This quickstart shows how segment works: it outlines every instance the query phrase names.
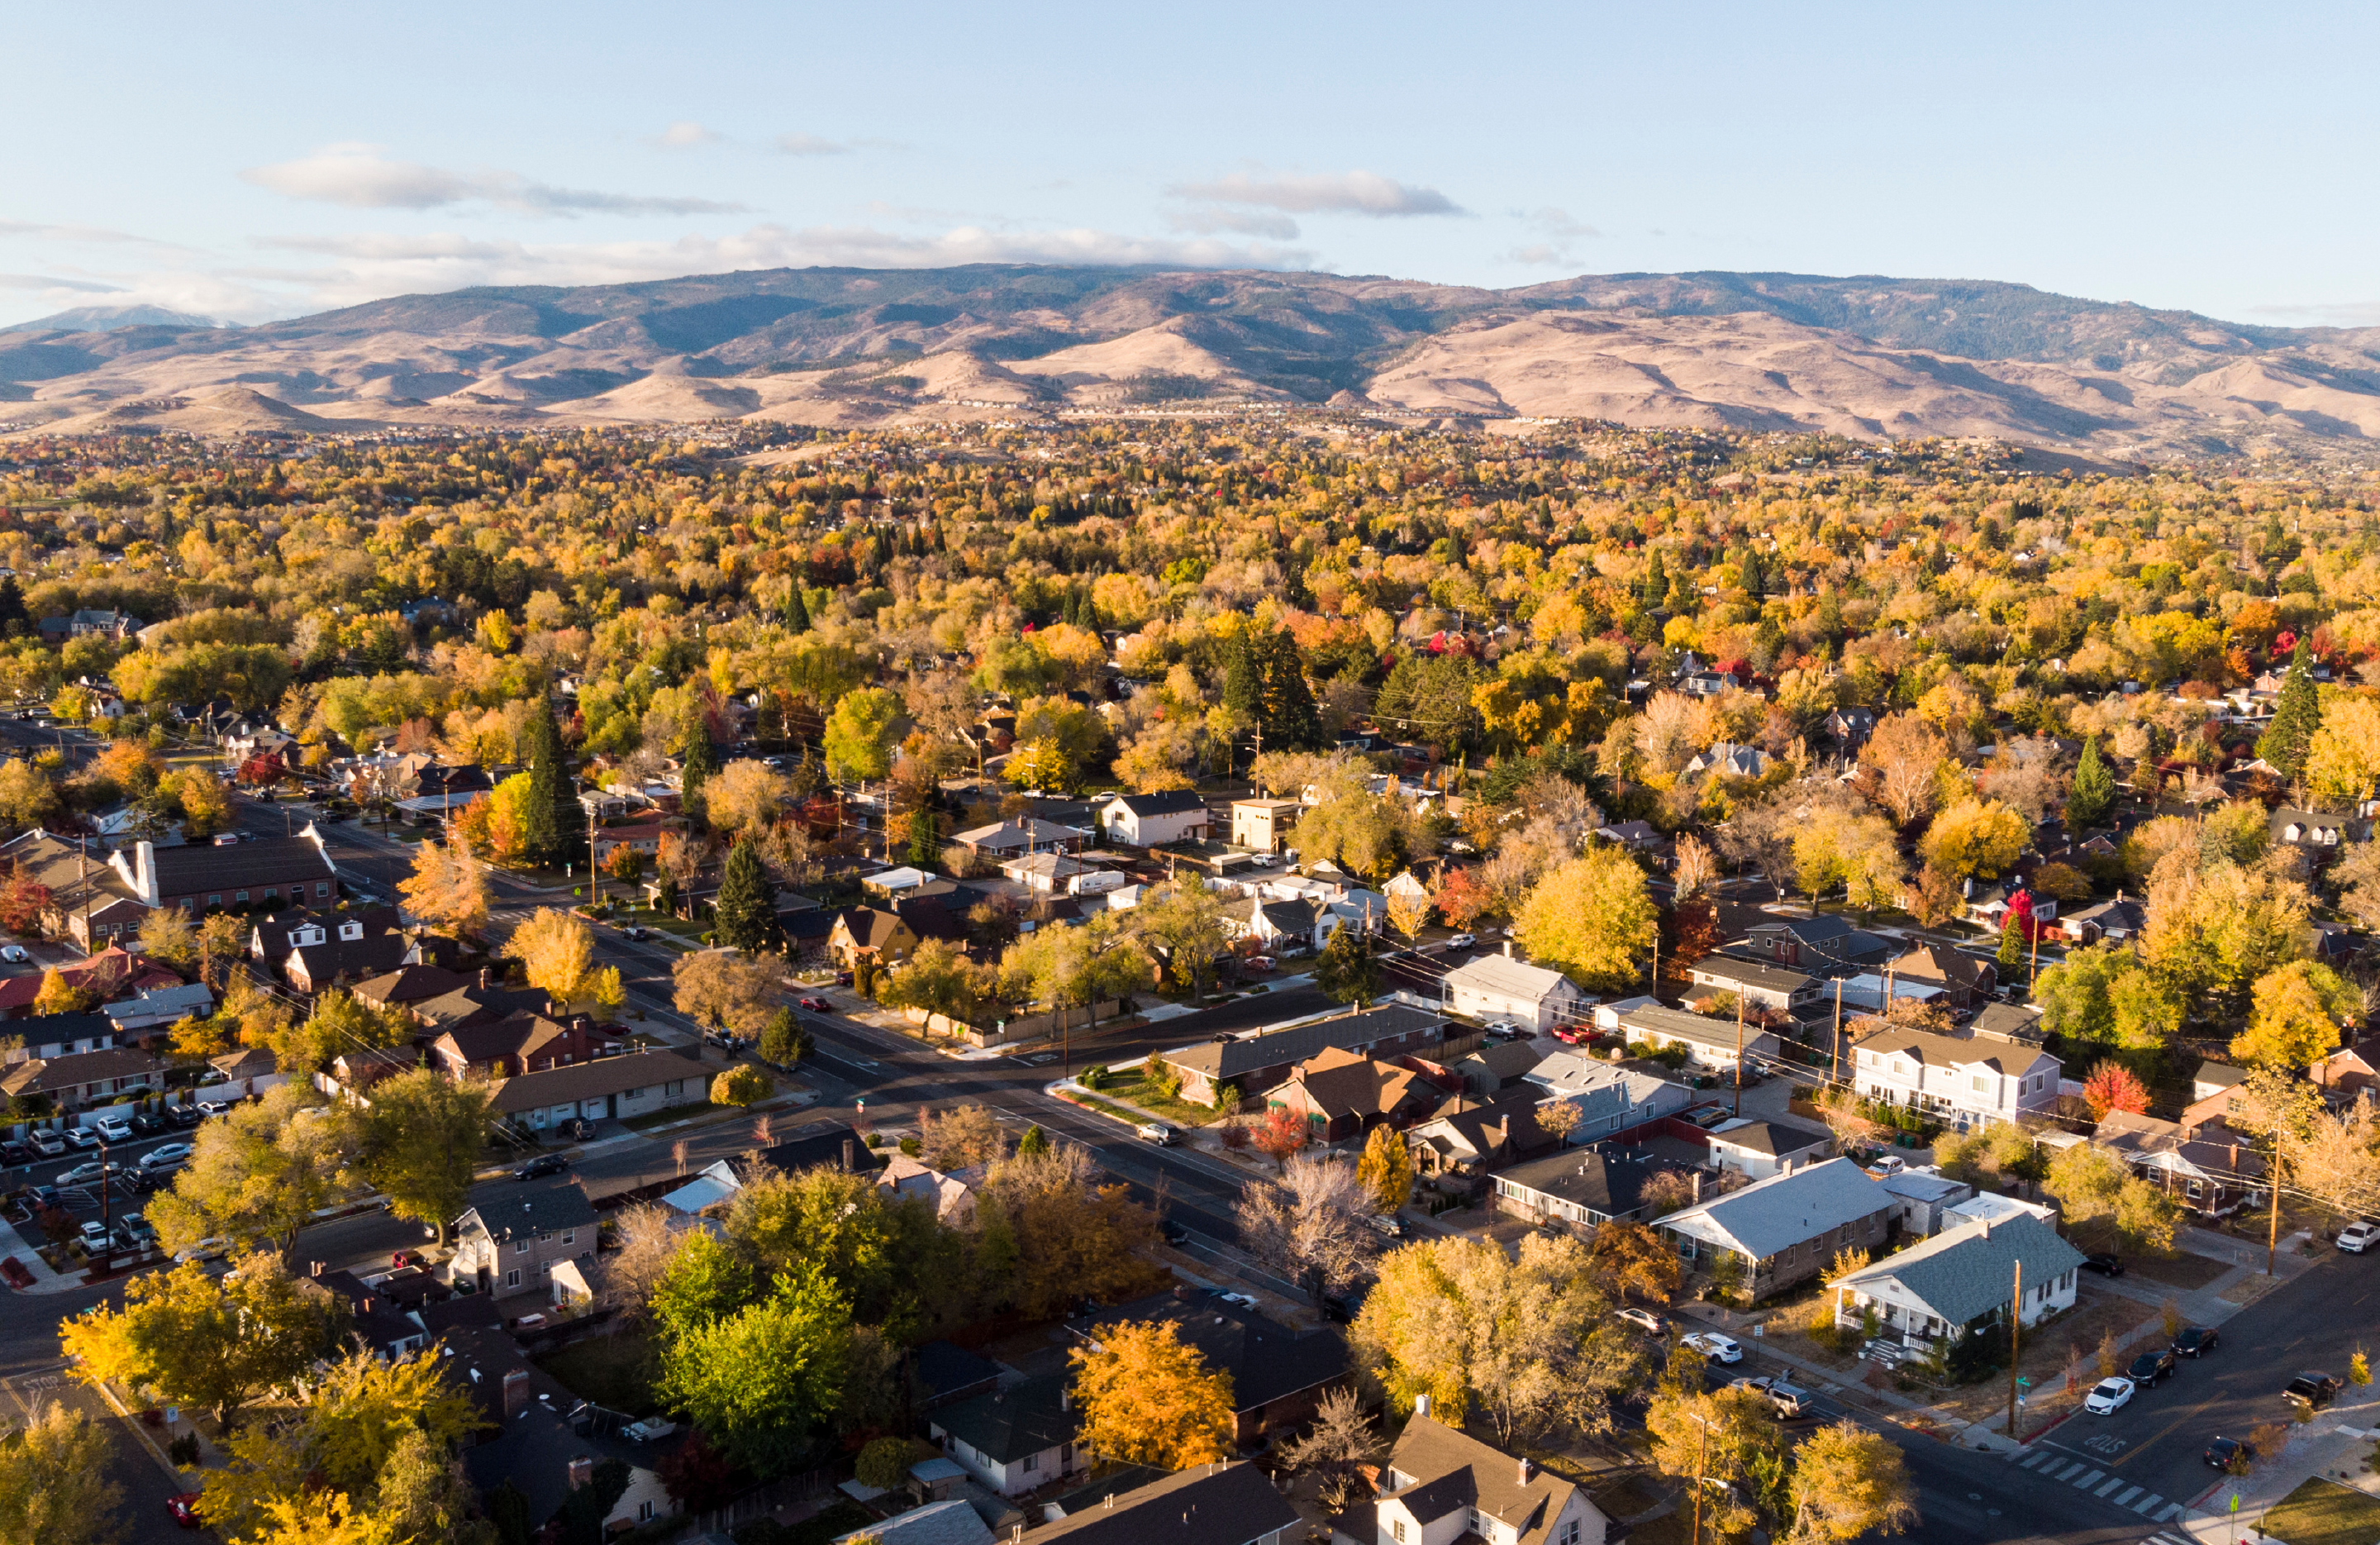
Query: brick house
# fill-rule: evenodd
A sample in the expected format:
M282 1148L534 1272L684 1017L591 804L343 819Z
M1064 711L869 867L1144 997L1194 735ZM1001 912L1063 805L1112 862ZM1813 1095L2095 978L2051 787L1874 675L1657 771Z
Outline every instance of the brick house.
M151 907L177 906L195 914L229 906L312 903L325 905L340 894L338 877L312 823L296 836L161 848L144 840L108 857L135 899Z

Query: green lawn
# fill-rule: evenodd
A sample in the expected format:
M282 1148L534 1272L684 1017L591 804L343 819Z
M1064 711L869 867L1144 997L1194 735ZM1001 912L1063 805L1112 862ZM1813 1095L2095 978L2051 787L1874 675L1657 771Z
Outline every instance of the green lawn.
M681 1121L702 1118L710 1113L730 1109L705 1104L686 1104L621 1119L622 1125L633 1130L642 1131Z
M1178 1098L1154 1094L1139 1077L1127 1082L1112 1073L1103 1083L1099 1092L1126 1101L1178 1125L1196 1126L1213 1124L1223 1119L1223 1113L1213 1107L1188 1102Z
M578 1396L592 1403L636 1417L650 1414L653 1408L654 1349L647 1337L638 1332L591 1337L538 1358L539 1365Z
M2380 1500L2332 1480L2317 1477L2310 1478L2266 1511L2258 1527L2264 1534L2292 1545L2376 1545L2380 1540Z

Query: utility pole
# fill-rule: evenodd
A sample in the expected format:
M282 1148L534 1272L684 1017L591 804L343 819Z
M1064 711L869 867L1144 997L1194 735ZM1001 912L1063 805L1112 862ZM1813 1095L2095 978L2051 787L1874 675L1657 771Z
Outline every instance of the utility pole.
M2276 1271L2281 1174L2280 1136L2277 1129L2275 1134L2268 1182L2271 1197L2270 1215L2268 1228L2268 1257L2266 1276L2274 1276Z
M1704 1486L1708 1426L1698 1414L1693 1417L1698 1430L1697 1457L1692 1527L1690 1545L1699 1545L1699 1527Z
M1745 1021L1744 1000L1739 991L1737 1004L1733 1114L1740 1116L1742 1082L1743 1046Z
M2030 955L2028 966L2028 994L2029 997L2037 979L2038 947L2040 931L2037 923L2028 922Z
M2009 1436L2013 1440L2017 1437L2018 1426L2019 1375L2022 1316L2022 1258L2014 1262L2010 1328L2011 1347L2010 1369Z
M1835 983L1832 1048L1830 1069L1832 1080L1838 1084L1841 1084L1840 1040L1842 1023L1842 980L1839 976Z

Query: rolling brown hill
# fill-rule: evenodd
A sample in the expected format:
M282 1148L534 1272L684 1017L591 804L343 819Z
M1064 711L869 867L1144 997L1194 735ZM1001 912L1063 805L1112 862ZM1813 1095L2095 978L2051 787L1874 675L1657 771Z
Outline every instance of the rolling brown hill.
M925 271L776 270L586 288L503 288L409 296L251 328L143 324L0 331L0 414L17 432L177 429L204 433L414 424L494 427L757 419L833 425L1022 416L1198 402L1331 403L1435 414L1592 418L1638 424L1831 431L1855 436L1983 435L2107 454L2224 454L2272 444L2334 450L2380 435L2380 330L2245 328L2192 313L2083 300L2000 283L1728 274L1594 275L1507 291L1329 274L982 265Z

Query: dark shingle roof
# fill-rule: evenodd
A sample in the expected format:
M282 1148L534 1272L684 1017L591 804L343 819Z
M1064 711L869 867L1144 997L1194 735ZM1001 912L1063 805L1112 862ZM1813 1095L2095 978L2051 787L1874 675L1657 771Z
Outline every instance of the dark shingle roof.
M296 880L329 880L335 877L333 865L316 840L302 836L260 839L222 845L195 845L152 849L152 865L161 896L176 896L213 889L248 888Z
M1711 1132L1709 1140L1773 1158L1784 1154L1792 1154L1832 1140L1832 1134L1826 1129L1804 1126L1781 1121L1759 1120Z
M1499 1178L1605 1215L1624 1217L1640 1208L1643 1189L1655 1176L1676 1168L1644 1154L1572 1150L1507 1168Z
M706 1072L699 1062L673 1051L649 1051L533 1072L501 1080L494 1087L493 1102L495 1110L507 1113L613 1095L669 1081L703 1078Z
M1390 1004L1359 1013L1248 1037L1186 1046L1161 1053L1165 1062L1226 1080L1257 1070L1295 1064L1332 1047L1354 1050L1414 1030L1435 1026L1440 1022L1437 1014L1403 1004Z
M997 1464L1006 1465L1074 1441L1079 1428L1079 1414L1068 1408L1064 1396L1070 1380L1063 1374L1031 1379L949 1405L932 1415L931 1422Z
M476 1214L483 1229L500 1243L518 1236L565 1229L592 1227L598 1220L595 1209L576 1179L567 1175L542 1182L518 1183L502 1179L476 1187L466 1214Z
M1118 796L1107 802L1110 806L1121 804L1136 817L1145 818L1152 815L1202 811L1206 809L1204 797L1194 790L1178 790L1149 794Z
M1301 1517L1257 1467L1245 1463L1198 1466L1116 1497L1114 1502L1071 1515L1032 1536L1037 1545L1062 1539L1066 1545L1244 1545L1296 1527Z

